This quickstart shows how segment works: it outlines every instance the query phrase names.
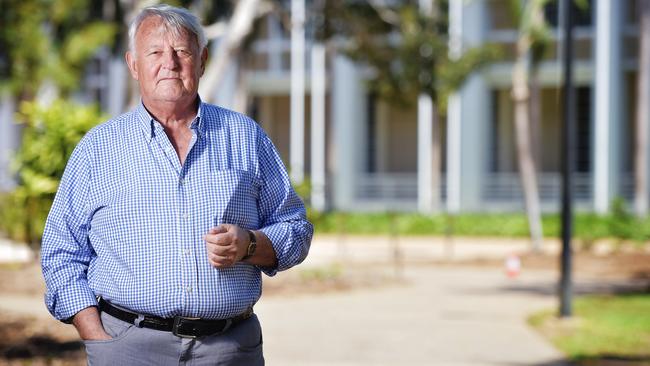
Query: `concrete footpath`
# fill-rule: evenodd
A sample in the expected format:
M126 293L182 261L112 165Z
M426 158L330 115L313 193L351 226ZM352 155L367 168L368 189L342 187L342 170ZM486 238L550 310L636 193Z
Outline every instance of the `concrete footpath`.
M502 269L426 265L407 265L410 260L440 259L503 258L508 254L527 251L526 241L483 243L456 240L452 249L441 238L413 238L399 239L397 244L389 238L351 238L319 237L314 241L312 251L304 266L326 266L330 263L343 262L345 266L361 266L382 276L391 276L392 267L388 264L398 246L399 257L406 262L400 282L343 292L263 298L255 308L264 329L265 353L268 365L329 365L334 366L373 365L518 366L554 366L567 365L562 355L525 323L527 316L540 309L556 308L555 288L557 280L555 273L545 271L529 272L524 270L517 278L508 278Z
M437 265L432 263L471 259L504 259L508 254L528 251L526 240L477 239L411 238L317 236L314 241L310 255L302 266L264 281L282 281L289 276L322 268L331 268L333 263L340 263L342 268L353 268L371 278L388 279L384 284L379 280L370 286L359 286L348 291L287 294L263 297L255 308L263 326L265 355L268 366L436 365L447 366L566 366L561 354L525 323L527 316L537 310L556 308L555 288L558 276L550 271L531 272L524 268L517 278L508 278L502 268ZM0 294L0 312L29 315L53 321L44 309L42 295L20 296ZM396 254L403 265L398 281L392 264ZM554 252L555 244L550 243L544 247Z

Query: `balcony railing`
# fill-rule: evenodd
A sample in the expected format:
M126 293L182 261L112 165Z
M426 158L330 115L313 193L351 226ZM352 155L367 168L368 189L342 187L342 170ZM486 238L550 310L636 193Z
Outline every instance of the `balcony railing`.
M519 201L523 200L523 191L518 173L514 172L510 173L491 173L486 176L482 197L485 202L512 201ZM542 202L546 201L559 202L561 195L561 180L562 178L560 173L543 173L538 175L538 185L540 198ZM576 201L590 201L592 196L592 178L590 173L574 173L573 180L574 197Z
M359 176L355 189L355 203L360 204L359 209L394 210L413 210L417 208L417 173L367 173ZM486 211L499 210L518 210L523 209L524 198L519 176L517 172L487 173L481 185L482 206ZM543 211L558 211L561 197L561 174L554 173L543 173L538 175L538 184L540 197ZM591 173L575 173L573 178L574 190L574 201L578 209L592 209L593 185ZM632 199L634 183L631 174L622 174L620 182L620 196L628 200ZM441 193L443 203L446 197L446 180L444 174L441 178Z

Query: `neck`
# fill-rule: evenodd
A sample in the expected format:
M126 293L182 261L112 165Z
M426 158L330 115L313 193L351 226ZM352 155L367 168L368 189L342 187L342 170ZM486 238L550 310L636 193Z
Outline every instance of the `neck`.
M199 104L198 96L188 102L180 102L176 101L172 102L156 101L154 102L143 99L143 103L148 112L160 123L164 126L173 125L180 123L189 123L195 118L198 110L198 102Z

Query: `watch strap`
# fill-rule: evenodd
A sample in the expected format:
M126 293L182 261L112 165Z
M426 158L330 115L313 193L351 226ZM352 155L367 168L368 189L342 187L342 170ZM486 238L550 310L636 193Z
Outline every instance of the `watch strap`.
M241 259L245 260L251 257L254 253L256 249L257 243L257 239L255 233L251 230L247 230L249 237L249 244L247 248L247 252L245 256Z

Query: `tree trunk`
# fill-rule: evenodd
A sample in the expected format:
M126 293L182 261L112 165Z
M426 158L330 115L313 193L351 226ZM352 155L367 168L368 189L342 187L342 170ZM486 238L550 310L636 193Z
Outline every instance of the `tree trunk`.
M541 128L542 130L541 121L541 91L538 71L536 66L533 66L531 71L530 80L530 98L529 102L530 108L530 136L532 157L537 173L541 173L542 169Z
M636 126L635 157L635 194L634 205L636 216L646 216L648 212L648 139L650 120L650 5L650 0L639 0L640 12L639 47L639 73L637 81Z
M204 101L210 103L214 101L215 93L219 85L230 62L239 55L244 38L250 33L260 4L260 0L243 0L237 2L231 19L228 26L228 31L221 41L216 54L211 57L211 62L209 62L206 69L201 82L199 92Z
M537 174L531 150L530 131L530 113L529 108L530 90L528 82L528 57L529 43L524 35L518 42L518 48L517 58L513 72L513 85L512 94L515 105L515 129L519 171L525 200L525 205L531 238L532 250L537 251L541 250L542 238L542 231L541 214L537 182Z

